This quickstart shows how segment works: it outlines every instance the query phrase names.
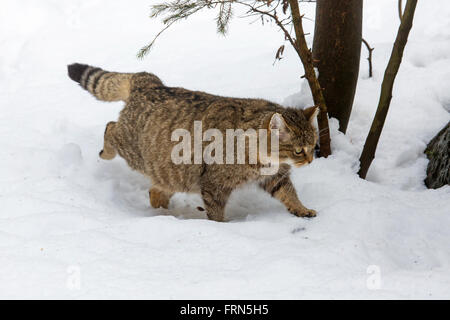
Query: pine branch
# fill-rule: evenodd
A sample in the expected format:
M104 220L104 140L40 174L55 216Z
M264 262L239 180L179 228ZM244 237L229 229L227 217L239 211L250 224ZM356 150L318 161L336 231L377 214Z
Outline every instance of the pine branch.
M162 20L164 27L151 41L148 45L144 46L139 52L137 56L142 59L151 49L159 36L169 28L174 23L187 18L199 11L203 9L212 9L219 8L218 14L216 20L217 31L222 34L227 34L229 23L233 16L232 5L237 4L246 6L248 8L255 8L260 13L276 12L277 8L283 4L283 11L285 14L288 2L287 0L258 0L248 1L244 0L240 1L234 0L171 0L163 3L152 5L150 17L153 18L164 16ZM298 2L315 2L315 0L301 0ZM282 25L285 25L282 20Z
M217 25L217 29L219 33L225 35L227 32L228 26L233 14L232 9L231 3L221 3L220 6L219 12L216 19Z
M138 58L142 58L147 55L159 37L164 32L175 23L179 21L187 18L199 11L205 8L212 8L219 4L223 4L227 1L230 5L230 10L224 11L228 16L224 19L220 16L221 22L226 23L223 27L223 31L226 32L226 27L231 17L231 4L234 0L223 1L217 0L218 1L202 0L197 1L193 0L176 0L165 3L157 4L151 6L151 11L150 18L156 18L160 16L166 15L162 21L165 26L152 40L149 44L140 49L139 53L137 54Z

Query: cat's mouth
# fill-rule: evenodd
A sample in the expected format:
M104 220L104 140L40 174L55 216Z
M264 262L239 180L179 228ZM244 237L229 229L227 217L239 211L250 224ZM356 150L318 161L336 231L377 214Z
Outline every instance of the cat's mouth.
M294 163L294 166L297 167L301 167L301 166L309 164L309 162L307 161L301 161L303 162L298 162Z
M295 168L296 167L299 167L310 164L313 160L313 159L309 160L305 160L297 162L294 163Z
M285 163L291 165L298 168L299 167L310 164L313 160L314 159L309 160L295 161L289 158L285 158L287 159L284 159L280 162Z

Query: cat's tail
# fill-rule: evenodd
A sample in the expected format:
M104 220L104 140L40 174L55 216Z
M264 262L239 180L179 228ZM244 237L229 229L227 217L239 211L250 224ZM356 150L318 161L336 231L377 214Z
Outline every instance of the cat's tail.
M134 74L130 73L121 73L105 71L99 68L83 64L75 63L68 66L68 74L71 79L79 83L82 87L88 91L98 99L104 101L126 101L130 95L131 83L131 79Z

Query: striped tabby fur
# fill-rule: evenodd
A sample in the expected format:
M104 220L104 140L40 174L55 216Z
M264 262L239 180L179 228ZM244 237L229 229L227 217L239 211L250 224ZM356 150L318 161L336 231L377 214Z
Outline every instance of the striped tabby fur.
M105 101L125 101L125 108L121 111L118 121L107 123L104 138L104 147L100 154L102 159L112 159L118 154L125 159L130 167L149 177L153 183L149 193L151 205L156 208L160 207L168 208L170 197L176 192L201 193L208 218L217 221L223 221L225 205L232 191L242 185L253 181L258 183L262 189L285 204L288 210L295 215L303 217L314 217L316 212L303 206L289 177L290 164L298 166L310 163L313 159L314 148L317 140L317 134L312 124L318 109L314 107L303 110L287 108L265 100L221 97L202 92L170 87L165 86L158 77L150 73L126 73L108 72L101 69L81 64L73 64L68 66L69 77L78 83L98 99ZM277 173L270 176L262 176L260 172L262 164L174 164L171 160L171 151L178 142L171 141L171 133L176 129L182 128L190 131L193 137L193 121L202 121L204 131L211 128L219 129L225 136L226 129L273 129L275 124L280 127L280 148L279 155L281 164Z

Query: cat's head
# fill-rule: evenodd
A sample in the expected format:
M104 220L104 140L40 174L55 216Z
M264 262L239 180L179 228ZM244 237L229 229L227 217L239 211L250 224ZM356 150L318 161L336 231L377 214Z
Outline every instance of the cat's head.
M281 113L276 113L271 116L269 124L269 130L278 129L279 145L279 159L280 163L287 163L298 167L310 163L314 158L315 147L318 139L317 131L314 123L319 110L318 106L314 106L303 110L291 108L287 108Z

